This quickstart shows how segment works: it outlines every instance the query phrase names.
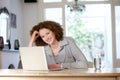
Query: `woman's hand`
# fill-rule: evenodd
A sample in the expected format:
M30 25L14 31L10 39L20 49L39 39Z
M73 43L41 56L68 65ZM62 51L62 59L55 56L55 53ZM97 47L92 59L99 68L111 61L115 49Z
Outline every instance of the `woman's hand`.
M61 64L51 64L47 66L49 67L47 68L51 69L56 68L61 68Z
M32 35L29 43L29 47L31 47L37 38L40 36L38 31L34 31Z

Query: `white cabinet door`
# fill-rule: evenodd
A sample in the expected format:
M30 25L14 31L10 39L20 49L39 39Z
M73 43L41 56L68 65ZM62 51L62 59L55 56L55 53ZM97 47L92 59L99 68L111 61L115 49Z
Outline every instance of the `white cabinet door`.
M4 69L8 69L8 68L10 64L14 65L14 68L17 69L18 68L19 58L19 51L2 51L2 65L1 63L2 67L0 68Z

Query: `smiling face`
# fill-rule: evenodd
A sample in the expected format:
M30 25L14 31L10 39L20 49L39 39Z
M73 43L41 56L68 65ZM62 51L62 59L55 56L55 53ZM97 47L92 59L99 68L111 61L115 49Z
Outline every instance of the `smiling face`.
M39 33L41 37L44 42L50 45L54 43L56 40L55 35L51 30L44 28L42 29L41 30L40 28Z

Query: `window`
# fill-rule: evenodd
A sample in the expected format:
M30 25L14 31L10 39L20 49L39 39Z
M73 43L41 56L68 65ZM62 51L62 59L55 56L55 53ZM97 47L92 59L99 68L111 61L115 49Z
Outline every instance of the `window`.
M120 59L120 45L119 47L120 41L120 14L119 16L120 12L120 6L116 6L115 9L116 14L115 12L116 17L115 15L116 23L116 48L117 56L116 57Z
M45 20L52 20L60 23L61 25L62 23L62 8L49 8L45 9Z
M44 2L61 2L63 0L44 0Z
M107 0L77 0L80 1L109 1ZM68 0L66 1L72 2L74 0Z
M83 1L80 3L85 5L85 11L81 12L70 12L70 10L67 6L67 5L72 3L70 2L75 0L45 0L42 2L47 2L47 4L45 3L42 4L44 5L40 5L40 9L42 9L43 15L42 17L41 15L41 19L48 20L53 20L58 22L63 26L65 33L66 36L70 36L74 38L75 39L77 44L82 51L85 55L88 61L92 61L95 53L96 55L97 53L101 54L102 58L102 62L105 63L109 63L109 65L105 65L103 66L109 67L113 67L112 54L112 36L116 36L111 34L113 33L112 32L111 13L112 12L111 5L112 7L111 3L113 2L110 2L115 0L77 0L79 1Z
M106 32L106 27L109 22L110 25L110 19L107 17L111 17L109 16L110 10L110 5L106 4L107 5L103 4L95 4L93 5L85 5L86 7L85 11L81 12L70 12L70 11L66 6L66 35L69 36L73 37L76 41L80 49L82 49L82 51L87 58L88 61L93 61L93 56L94 58L95 54L100 54L102 58L102 59L104 63L105 56L106 51L104 51L105 47L105 45L108 43L104 43L105 39L105 35L108 35L104 32Z

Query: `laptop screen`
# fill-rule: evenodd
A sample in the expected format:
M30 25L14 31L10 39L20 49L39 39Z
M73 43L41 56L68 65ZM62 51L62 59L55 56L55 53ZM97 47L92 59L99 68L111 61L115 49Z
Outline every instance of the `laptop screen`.
M42 46L38 47L20 47L20 55L23 68L23 70L48 70L47 62L45 54L44 47Z

